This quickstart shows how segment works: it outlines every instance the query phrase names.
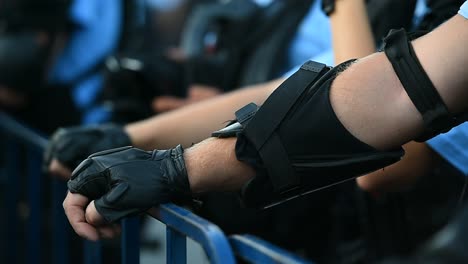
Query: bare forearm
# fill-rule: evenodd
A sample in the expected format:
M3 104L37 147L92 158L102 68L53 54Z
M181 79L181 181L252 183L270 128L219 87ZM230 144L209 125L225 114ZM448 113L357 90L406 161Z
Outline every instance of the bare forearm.
M275 88L284 80L280 79L271 82L242 89L205 101L184 107L180 109L153 117L146 120L127 125L125 129L130 136L134 146L145 149L153 149L157 148L161 149L170 148L180 144L186 147L198 142L210 136L211 132L219 129L225 126L227 121L234 119L234 112L249 102L254 102L258 104L262 104Z
M255 176L254 170L244 163L237 160L235 153L235 146L236 138L219 139L217 138L210 138L186 150L184 155L192 193L198 193L210 191L233 191L238 190L251 178Z
M397 191L404 190L410 186L420 178L430 173L437 165L440 161L440 157L424 143L420 143L412 141L404 145L405 155L401 161L387 167L361 177L357 178L358 185L364 190L373 192L378 191L378 192Z
M330 19L332 30L333 48L335 56L335 63L338 64L351 58L361 58L375 52L375 46L364 0L347 0L345 1L336 1L335 11L330 15Z
M423 129L423 124L421 115L416 109L403 88L385 54L379 53L365 58L354 64L347 70L337 77L332 87L330 98L333 107L339 119L350 132L359 139L379 149L387 149L401 145L417 137ZM466 86L468 82L468 75L462 71L468 63L468 53L466 53L462 44L468 42L468 21L460 16L456 16L430 34L421 38L414 42L414 48L422 65L452 113L458 113L465 109L468 97L468 90Z
M423 124L421 116L403 88L390 63L383 52L364 58L351 66L337 77L332 85L330 99L333 108L340 121L355 137L378 149L389 149L403 144L417 137L423 129ZM451 111L456 114L464 109L468 99L466 86L468 78L465 74L456 76L448 72L453 69L458 72L468 63L468 53L463 52L463 46L459 44L468 41L468 26L466 21L460 17L456 17L440 27L437 31L417 41L414 47L424 68ZM190 184L193 192L197 193L206 191L237 190L250 179L254 176L254 170L247 165L237 160L234 151L236 138L216 139L212 138L187 150L185 157ZM442 53L454 52L458 55L454 55L445 63L427 57L434 56L430 50L438 50ZM450 31L459 31L455 35ZM450 78L459 78L455 82ZM443 55L437 59L442 60ZM447 73L442 75L439 71Z

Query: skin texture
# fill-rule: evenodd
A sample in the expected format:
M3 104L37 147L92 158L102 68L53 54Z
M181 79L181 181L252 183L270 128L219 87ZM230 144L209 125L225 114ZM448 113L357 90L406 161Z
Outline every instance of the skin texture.
M335 64L354 58L360 58L372 54L376 49L368 17L364 0L352 0L348 1L337 1L336 4L335 12L331 14L330 19L332 30L333 46L335 58ZM357 183L360 188L366 191L373 192L380 192L396 191L405 189L412 185L417 179L429 173L434 167L438 160L438 155L434 152L424 143L411 142L403 145L406 153L402 160L392 165L361 177L357 178ZM348 22L353 20L353 24Z
M332 84L330 99L333 108L338 118L349 131L358 139L378 149L384 150L399 146L417 137L423 130L422 118L403 89L384 53L377 53L361 59L339 75ZM422 65L451 112L456 114L466 110L468 94L468 75L463 73L468 63L468 55L465 51L465 46L458 43L466 43L468 39L468 22L462 17L457 15L431 33L415 41L414 46L415 51ZM235 138L229 139L212 139L192 148L185 156L190 184L193 192L205 192L218 190L219 184L223 182L223 190L238 190L246 181L252 177L252 169L233 158L234 144ZM100 236L96 226L101 230L109 225L102 225L102 220L97 213L92 202L88 205L81 195L69 193L64 203L65 210L71 224L80 235L90 239L95 239Z
M147 150L172 148L179 144L183 145L185 148L190 147L193 143L197 143L210 136L212 132L223 128L226 124L226 122L235 118L234 112L250 102L254 102L260 106L276 87L278 87L285 79L278 79L265 83L243 88L236 91L224 94L212 99L192 104L179 109L152 117L148 119L126 125L125 130L131 140L133 146ZM49 166L49 170L50 174L55 175L63 179L69 179L71 174L72 168L68 168L56 159L53 159Z

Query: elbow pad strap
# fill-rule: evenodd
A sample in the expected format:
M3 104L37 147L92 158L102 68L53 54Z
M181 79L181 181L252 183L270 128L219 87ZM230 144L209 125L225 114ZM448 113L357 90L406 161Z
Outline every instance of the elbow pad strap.
M326 73L330 68L323 64L312 61L309 61L302 65L300 69L277 89L272 96L270 96L260 110L251 118L255 125L246 127L243 133L249 140L253 144L264 164L274 189L280 193L288 191L296 186L300 183L300 179L294 172L291 166L287 153L277 132L277 128L307 89ZM288 178L283 176L288 174Z
M392 30L384 40L384 51L400 81L412 102L421 114L427 130L420 137L417 141L424 141L441 133L445 133L453 127L461 123L462 119L461 120L451 114L428 76L419 61L410 42L404 29Z
M345 181L386 166L399 160L403 154L402 148L388 151L379 151L357 139L346 130L334 113L329 98L329 90L336 75L351 64L351 62L344 63L332 69L316 62L308 62L297 72L278 87L259 109L255 104L250 104L235 113L238 121L211 135L221 137L237 136L236 151L236 158L251 165L256 171L256 176L246 183L241 192L242 200L246 206L267 208L320 189Z
M280 192L291 189L299 184L300 180L293 171L289 161L288 155L282 144L280 139L275 131L278 126L283 120L287 114L305 91L309 87L328 71L330 68L323 64L312 61L308 61L302 65L298 71L276 89L274 93L270 96L262 107L262 111L258 111L258 106L253 103L246 105L235 113L236 121L225 128L211 134L215 137L232 137L241 132L246 136L253 145L258 153L267 171L274 189ZM256 124L253 126L246 126L252 120ZM288 174L288 178L283 176Z

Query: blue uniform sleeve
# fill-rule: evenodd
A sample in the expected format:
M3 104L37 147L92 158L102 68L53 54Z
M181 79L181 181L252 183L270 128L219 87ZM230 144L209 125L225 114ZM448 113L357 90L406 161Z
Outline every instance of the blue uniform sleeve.
M463 5L461 7L458 13L467 19L468 19L468 1L465 1Z
M468 122L466 122L445 133L438 136L428 141L427 140L427 144L443 158L456 168L462 172L466 176L468 176Z

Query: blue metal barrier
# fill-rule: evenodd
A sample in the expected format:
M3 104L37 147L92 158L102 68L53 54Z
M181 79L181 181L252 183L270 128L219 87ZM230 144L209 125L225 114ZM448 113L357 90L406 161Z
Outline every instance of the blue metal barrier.
M217 226L194 214L187 210L172 204L163 204L157 209L150 210L150 215L164 223L167 227L167 252L166 257L168 263L186 263L186 241L185 236L189 237L200 244L205 251L211 263L217 264L222 263L230 264L231 263L236 263L227 239L222 231Z
M299 264L312 263L295 255L294 255L289 252L263 240L254 236L250 235L233 235L229 237L230 243L237 257L241 258L241 259L250 263L275 264Z
M151 209L148 213L166 225L167 263L187 263L186 238L191 238L202 246L211 263L236 263L235 256L250 263L310 263L286 251L256 237L248 235L234 235L227 238L221 230L215 225L187 210L170 203ZM28 152L34 154L36 158L28 158L28 190L29 212L27 236L27 249L26 263L41 263L41 254L46 254L41 249L41 240L44 235L41 231L41 192L45 175L41 175L41 156L47 145L47 140L0 111L0 131L15 139L20 143L28 147ZM20 248L17 235L18 211L17 205L19 200L18 192L20 188L18 169L21 168L18 148L9 142L7 166L6 171L8 178L8 186L5 199L8 205L7 211L8 217L8 238L7 263L18 263L19 252ZM52 258L52 263L68 263L70 252L68 240L70 228L63 211L62 204L66 191L66 187L64 183L54 179L51 186L52 194L52 232L51 236L53 249ZM121 258L123 264L140 262L140 220L136 217L123 220L121 240L122 253ZM86 241L84 247L84 262L88 264L101 263L103 259L101 244Z

